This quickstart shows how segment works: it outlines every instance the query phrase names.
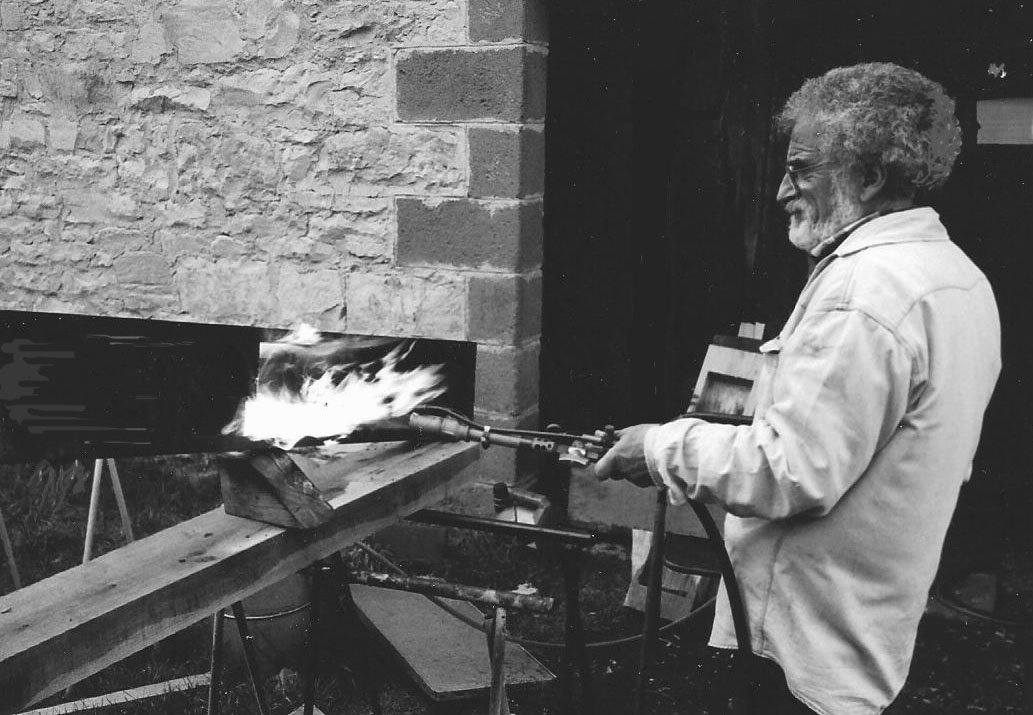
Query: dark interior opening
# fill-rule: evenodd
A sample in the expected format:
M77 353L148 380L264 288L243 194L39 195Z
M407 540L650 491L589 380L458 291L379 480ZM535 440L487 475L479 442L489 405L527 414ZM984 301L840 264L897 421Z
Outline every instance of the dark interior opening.
M807 260L788 245L784 220L773 202L784 164L785 141L773 131L771 117L800 82L836 66L865 61L893 61L916 69L943 84L956 99L965 137L964 151L946 190L933 203L956 241L987 274L996 291L1002 315L1004 370L986 420L973 487L1030 495L1021 448L1033 439L1030 410L1033 367L1028 311L1033 270L1033 146L977 145L976 102L989 97L1033 97L1033 61L1029 54L1033 5L1013 0L983 4L946 0L894 3L749 0L740 3L660 1L640 4L618 0L566 0L551 4L547 139L546 220L541 402L542 420L578 430L671 419L685 409L708 342L717 333L734 333L739 322L764 322L769 338L782 326L807 275Z

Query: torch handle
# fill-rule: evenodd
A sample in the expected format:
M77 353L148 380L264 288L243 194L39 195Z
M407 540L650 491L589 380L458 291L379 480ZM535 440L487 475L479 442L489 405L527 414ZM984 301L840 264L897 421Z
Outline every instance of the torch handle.
M484 426L465 424L454 417L413 413L410 417L409 425L422 437L439 438L443 436L460 441L479 442L486 447L493 445L527 449L535 451L555 452L559 451L558 441L541 437L531 437L494 432L490 426Z
M612 427L592 435L581 435L558 432L535 432L524 430L494 429L490 426L475 424L458 415L415 412L409 416L409 426L421 437L427 439L447 438L462 441L480 442L484 448L494 445L554 454L562 461L567 461L584 466L599 459L614 442L614 432Z

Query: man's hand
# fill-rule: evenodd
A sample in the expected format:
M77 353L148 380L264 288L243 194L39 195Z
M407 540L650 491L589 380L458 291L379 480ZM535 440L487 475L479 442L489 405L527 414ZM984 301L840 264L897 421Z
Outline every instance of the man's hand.
M599 481L607 479L624 479L640 487L653 486L654 482L649 473L645 457L644 444L647 431L655 425L643 424L630 427L617 431L617 441L590 470Z

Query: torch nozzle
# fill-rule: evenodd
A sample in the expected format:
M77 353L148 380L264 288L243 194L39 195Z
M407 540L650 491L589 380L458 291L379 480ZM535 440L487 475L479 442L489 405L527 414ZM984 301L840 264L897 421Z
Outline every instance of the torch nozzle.
M434 438L447 437L462 441L470 441L472 426L462 422L456 417L415 412L409 416L409 426L422 438Z

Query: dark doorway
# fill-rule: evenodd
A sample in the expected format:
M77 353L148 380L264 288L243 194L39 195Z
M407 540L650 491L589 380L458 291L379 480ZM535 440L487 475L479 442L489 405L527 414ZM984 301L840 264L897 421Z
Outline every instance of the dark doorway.
M1033 360L1026 316L1033 265L1031 147L997 148L976 145L975 103L985 96L1033 96L1033 73L1028 59L1033 5L1021 2L965 3L960 0L921 0L899 3L748 0L740 3L701 1L566 0L551 4L547 144L546 228L541 403L543 420L579 429L670 419L685 407L709 339L746 321L765 323L770 336L786 319L807 272L806 260L787 245L783 219L773 204L786 146L772 131L771 116L802 80L832 67L862 61L893 61L916 69L944 84L957 99L967 142L947 192L935 203L954 239L988 274L999 296L1005 333L1005 370L986 425L978 467L998 472L1013 469L1020 446L1033 438L1030 413ZM991 68L998 63L1008 68L1005 78Z
M770 321L751 306L774 306L772 301L755 301L751 279L767 214L762 200L772 179L768 174L770 93L765 72L769 21L760 15L757 3L574 1L552 4L548 100L544 335L541 401L544 418L578 427L670 418L685 408L709 338L742 320ZM789 284L804 274L802 261L792 270L759 269ZM765 266L789 261L776 240L772 251L763 248Z

